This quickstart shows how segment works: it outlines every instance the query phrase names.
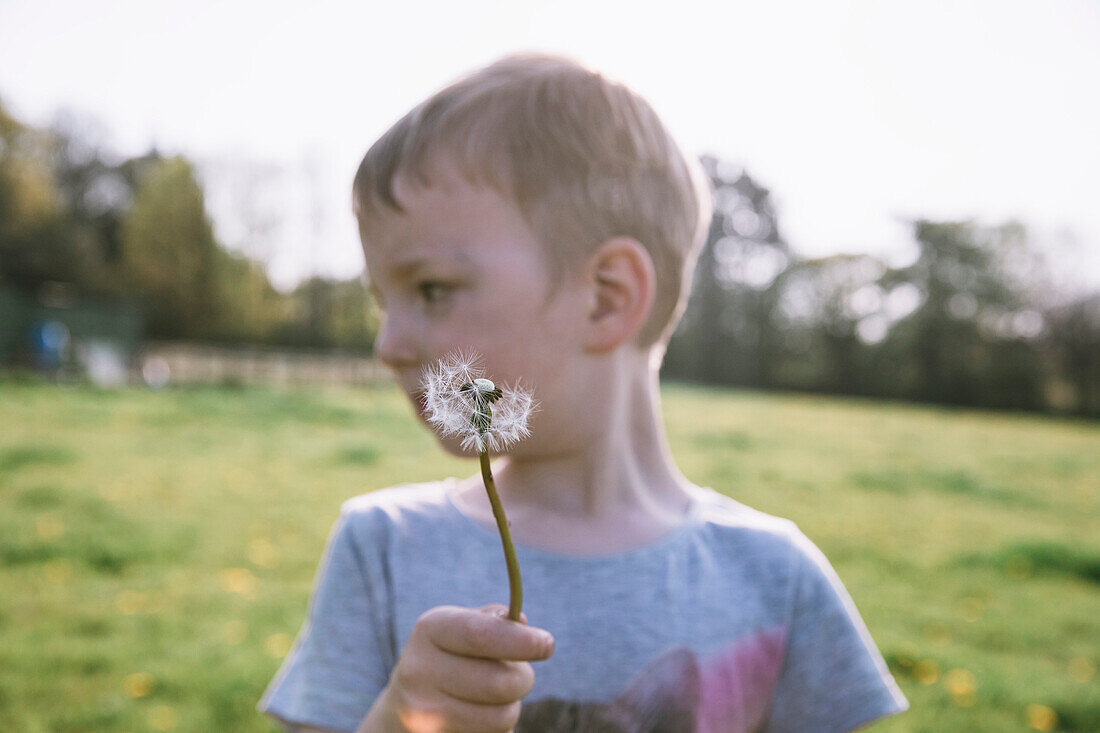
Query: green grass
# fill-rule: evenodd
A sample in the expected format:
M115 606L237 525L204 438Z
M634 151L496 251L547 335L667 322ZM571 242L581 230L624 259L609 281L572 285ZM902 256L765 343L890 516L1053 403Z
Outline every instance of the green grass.
M25 732L274 731L253 709L304 618L309 592L326 538L343 500L376 487L474 472L477 466L442 454L393 388L292 391L210 388L112 391L0 381L0 730ZM1100 430L1100 424L1022 415L960 411L832 398L669 386L663 396L672 448L686 476L764 511L792 519L831 559L914 709L873 727L878 731L1100 731Z

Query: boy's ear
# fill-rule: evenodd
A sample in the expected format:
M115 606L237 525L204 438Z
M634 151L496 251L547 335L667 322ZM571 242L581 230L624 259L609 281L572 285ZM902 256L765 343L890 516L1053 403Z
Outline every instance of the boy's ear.
M616 237L603 242L589 258L585 277L591 294L587 317L585 345L590 351L601 352L610 351L632 338L641 330L650 312L655 295L656 278L654 265L648 252L637 240L627 237Z

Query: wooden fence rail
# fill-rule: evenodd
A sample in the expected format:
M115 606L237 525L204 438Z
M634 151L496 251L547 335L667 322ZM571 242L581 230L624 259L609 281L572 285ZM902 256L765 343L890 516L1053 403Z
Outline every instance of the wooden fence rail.
M150 384L210 384L229 383L279 385L354 385L375 384L389 379L389 372L377 361L368 357L328 352L293 351L244 346L236 347L176 342L147 344L138 360L136 378Z

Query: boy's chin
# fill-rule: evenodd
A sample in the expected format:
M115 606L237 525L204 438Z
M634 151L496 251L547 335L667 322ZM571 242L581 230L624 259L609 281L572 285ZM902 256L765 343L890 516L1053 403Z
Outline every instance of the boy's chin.
M458 439L450 437L442 438L436 435L437 441L443 450L454 457L477 460L479 456L478 450L474 447L466 449L462 446L462 439ZM503 454L490 450L489 455L490 458L495 458Z

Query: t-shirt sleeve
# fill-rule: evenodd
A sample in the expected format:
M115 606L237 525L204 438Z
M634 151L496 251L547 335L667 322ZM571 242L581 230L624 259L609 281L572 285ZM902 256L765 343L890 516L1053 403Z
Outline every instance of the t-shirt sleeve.
M797 528L794 533L794 598L786 651L767 721L763 729L766 733L811 732L820 733L843 733L867 725L876 719L909 710L908 702L898 687L841 580L819 548Z
M365 557L353 527L352 516L345 507L330 534L311 595L306 618L290 652L256 707L282 724L303 724L350 732L356 729L387 682L390 666L386 611L388 604L383 578L378 574L381 563L378 558Z

